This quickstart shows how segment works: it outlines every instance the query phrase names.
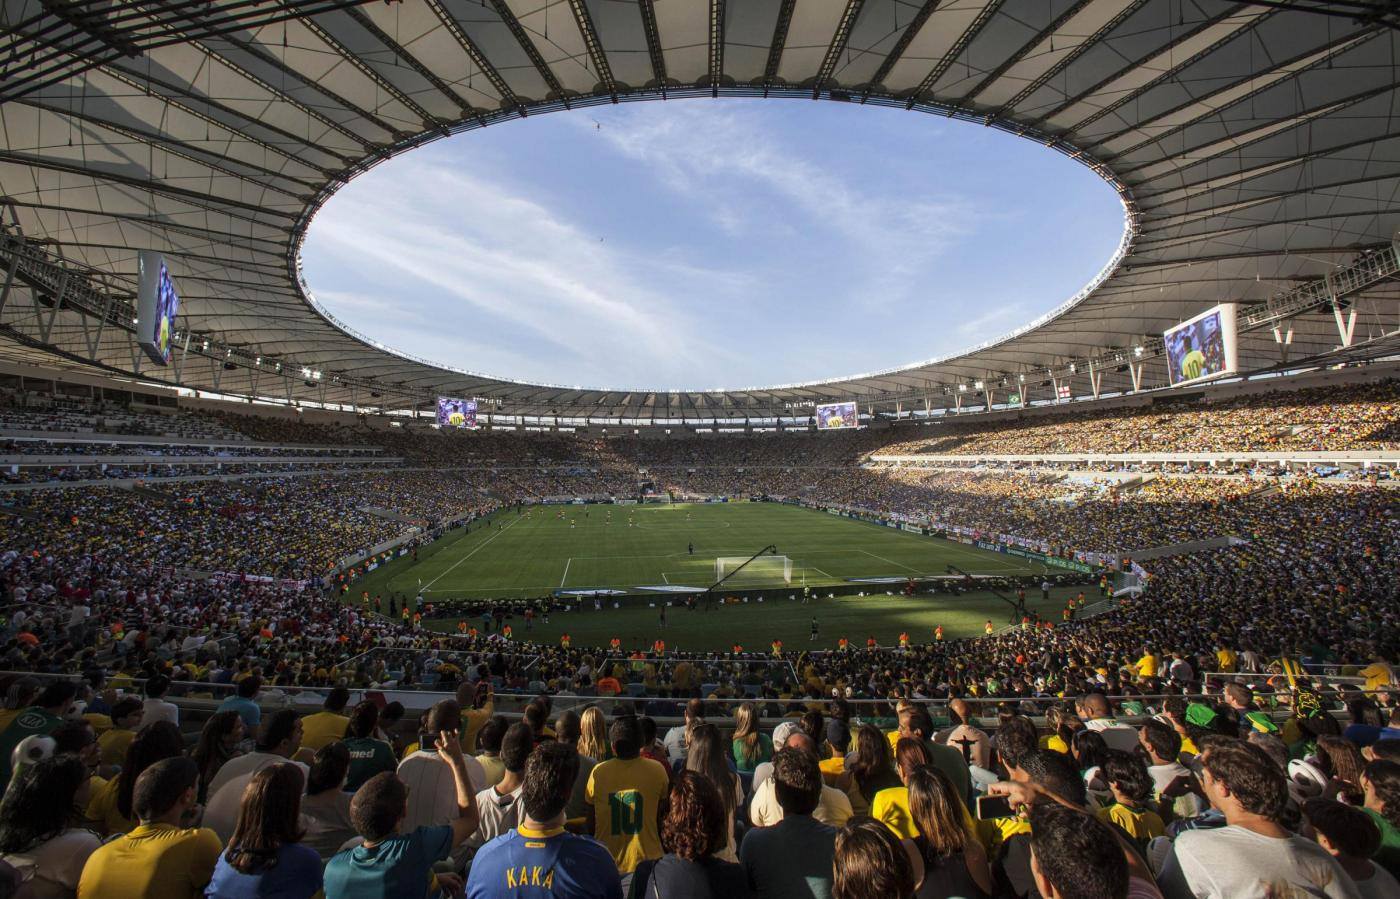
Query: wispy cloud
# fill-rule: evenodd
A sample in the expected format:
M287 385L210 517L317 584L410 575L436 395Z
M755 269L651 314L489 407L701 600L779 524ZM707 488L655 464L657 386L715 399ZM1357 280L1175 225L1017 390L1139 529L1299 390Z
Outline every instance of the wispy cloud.
M380 165L345 187L325 205L310 228L305 252L307 279L326 308L386 344L457 367L512 379L597 387L712 388L823 379L948 354L998 335L1062 301L1096 270L1117 242L1117 200L1101 185L1103 223L1088 217L1101 207L1075 200L1074 164L1013 139L976 130L968 146L926 138L954 125L840 108L828 119L809 106L679 101L593 109L586 115L556 114L450 139ZM1039 211L1056 203L1074 217L1072 229ZM905 122L926 130L902 143L896 134ZM869 133L849 127L850 116L878 123Z
M668 116L624 119L599 130L621 153L651 168L660 182L675 192L705 202L708 213L724 230L738 234L768 233L775 219L797 240L839 241L840 251L847 255L856 283L848 292L858 306L896 303L929 274L929 265L976 231L977 205L948 188L934 192L920 172L909 170L907 183L878 168L885 162L878 154L857 171L840 167L840 160L822 157L822 148L783 138L758 108L735 106L719 110L694 102L680 102ZM769 215L776 207L790 214Z
M691 308L636 275L636 262L536 203L474 176L410 158L397 162L391 178L380 178L368 191L353 183L323 209L312 228L320 249L338 263L365 271L404 325L416 323L433 330L445 328L460 340L462 349L481 344L480 336L507 332L532 352L567 361L596 382L605 372L594 369L601 357L615 378L617 354L625 353L638 375L676 377L696 367L731 358L731 350L708 339L711 332L698 326ZM733 290L737 279L665 258L657 260L656 272L712 281L710 289ZM375 305L367 293L322 292L322 301L353 298L351 307L368 312ZM483 368L470 353L457 352L442 361L477 371ZM519 375L498 369L492 374Z

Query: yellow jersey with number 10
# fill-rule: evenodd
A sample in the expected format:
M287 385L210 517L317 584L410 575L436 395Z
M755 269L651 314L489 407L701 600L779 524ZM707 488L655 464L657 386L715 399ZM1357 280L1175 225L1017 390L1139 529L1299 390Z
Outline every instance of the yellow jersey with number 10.
M662 853L656 812L669 790L669 777L661 764L651 759L639 757L634 759L613 759L600 763L592 769L586 789L586 799L594 808L595 822L594 836L610 851L621 874L631 873L642 860L661 858Z

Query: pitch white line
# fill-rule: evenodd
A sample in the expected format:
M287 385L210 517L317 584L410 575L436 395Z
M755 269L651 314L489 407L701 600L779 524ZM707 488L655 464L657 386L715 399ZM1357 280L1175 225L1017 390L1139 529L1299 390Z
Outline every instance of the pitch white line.
M562 589L565 585L569 569L572 561L572 556L566 562L566 567L560 582L560 588Z
M858 551L872 557L900 567L913 572L918 573L918 569L912 567L862 549Z
M470 552L465 555L442 573L419 589L425 591L430 587L491 542L522 519L518 517L481 543Z

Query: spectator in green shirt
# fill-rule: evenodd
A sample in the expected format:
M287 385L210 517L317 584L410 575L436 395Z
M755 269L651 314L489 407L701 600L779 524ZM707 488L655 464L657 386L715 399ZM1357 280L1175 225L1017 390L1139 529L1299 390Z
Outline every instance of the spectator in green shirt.
M1365 809L1381 832L1381 846L1372 859L1400 879L1400 764L1386 760L1377 760L1369 763L1363 771L1361 782L1365 799Z
M347 728L344 743L350 755L350 766L344 790L354 792L376 774L387 771L394 771L397 763L391 746L385 742L374 738L379 716L378 706L373 702L365 699L354 708Z
M77 685L71 681L56 681L47 685L39 695L34 706L26 709L16 716L0 735L0 795L5 791L11 776L11 758L17 745L31 735L49 735L62 721L77 694Z

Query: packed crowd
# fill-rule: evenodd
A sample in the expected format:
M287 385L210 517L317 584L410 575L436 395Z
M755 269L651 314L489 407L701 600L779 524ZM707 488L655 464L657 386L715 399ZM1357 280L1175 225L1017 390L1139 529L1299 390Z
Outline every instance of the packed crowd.
M859 507L936 526L964 526L995 534L1008 534L1082 551L1101 552L1128 551L1226 535L1245 535L1273 494L1274 485L1248 480L1212 478L1155 478L1123 490L1112 484L1067 480L1062 474L995 471L956 471L913 469L875 470L857 469L849 477L826 482L798 496L809 502Z
M629 710L536 697L515 721L497 714L491 681L479 672L410 722L399 705L334 688L315 713L264 708L262 675L252 670L235 677L236 690L187 742L164 676L149 677L139 693L106 688L102 680L8 678L0 741L0 894L92 899L154 897L375 899L387 896L594 899L665 897L841 899L1114 899L1393 898L1400 888L1400 714L1363 703L1346 730L1301 679L1271 698L1235 683L1214 694L1177 697L1148 719L1094 691L1054 706L1046 728L1009 709L989 729L960 698L940 707L905 697L880 718L839 698L805 701L770 731L750 702L727 711L691 698L672 728ZM1287 699L1288 718L1267 713L1270 699Z
M343 557L368 550L402 534L415 523L425 526L486 511L493 503L474 479L417 471L372 474L332 474L240 480L217 480L170 483L138 492L109 487L35 491L10 497L4 548L71 560L95 557L120 560L131 567L150 566L301 579L323 578Z
M56 603L54 616L35 615L26 637L7 646L10 668L68 671L84 651L108 652L110 643L138 640L145 653L126 657L132 671L152 662L186 668L179 680L213 679L213 672L272 661L283 685L315 685L343 676L356 686L425 680L424 660L395 667L341 667L340 662L381 644L425 652L448 645L440 637L397 624L406 596L383 617L361 603L346 611L311 578L275 587L238 577L185 582L183 568L303 579L349 549L406 528L407 510L416 509L429 528L417 541L433 539L432 520L488 513L499 500L468 479L404 471L351 485L347 478L299 479L280 485L221 483L212 495L154 497L122 491L44 491L9 526L0 568L0 601ZM1152 560L1146 595L1105 617L966 643L932 644L926 634L905 654L858 652L808 658L792 683L769 684L777 698L845 688L876 699L905 688L933 698L967 693L995 697L1051 696L1100 685L1152 694L1165 684L1124 677L1144 644L1160 653L1181 652L1195 671L1207 671L1221 649L1365 665L1369 654L1397 644L1400 526L1394 492L1376 487L1333 488L1300 484L1289 489L1182 507L1198 533L1236 532L1248 540L1231 547ZM510 651L535 659L528 679L518 676L508 655L492 671L515 687L586 693L596 687L603 648L543 646L515 640ZM1090 533L1083 520L1149 542L1173 538L1167 511L1105 502L1092 519L1067 518L1062 526ZM67 601L77 592L88 598L94 627L83 644L67 644ZM164 634L162 623L221 639L195 655L181 649L185 637ZM721 672L706 680L722 695L744 695L743 671ZM669 690L668 676L626 670L621 677ZM498 642L450 639L455 650L500 651ZM398 518L379 518L377 504L400 510ZM327 629L308 637L306 627L319 620ZM322 525L332 509L339 529Z
M247 439L241 433L205 416L184 413L173 409L167 412L141 411L115 403L93 402L33 395L10 390L0 390L0 431L138 435L210 440L241 441Z
M818 434L799 432L714 436L640 437L629 433L576 435L503 430L480 432L434 429L424 424L386 428L348 417L340 424L304 420L302 416L175 410L161 414L65 401L57 408L29 409L11 395L0 427L56 434L49 442L0 439L0 457L61 453L72 457L137 456L118 464L5 467L0 481L23 484L124 478L166 479L200 474L217 477L295 473L311 469L353 470L381 457L386 465L490 472L507 490L527 498L632 496L646 489L675 495L768 494L842 503L841 495L873 498L886 507L947 500L954 515L967 514L966 504L985 506L999 490L1019 505L1011 516L1038 517L1047 510L1073 505L1074 492L1054 488L1055 473L997 487L995 477L973 478L960 487L935 474L863 461L880 455L1000 454L1164 450L1384 449L1397 447L1397 381L1257 395L1214 403L1155 403L1151 407L993 421L938 421L924 427ZM64 443L70 432L179 435L188 445ZM1372 482L1390 471L1317 469L1311 476ZM1245 469L1257 479L1276 479L1278 469ZM1150 473L1154 466L1118 464L1117 468ZM197 467L168 461L206 456ZM1179 496L1161 504L1175 512ZM1150 499L1158 484L1137 498ZM342 453L356 460L336 461Z
M34 895L384 896L438 891L473 896L960 896L1390 896L1400 845L1400 715L1385 717L1399 694L1390 664L1400 643L1400 504L1385 486L1166 477L1123 488L1114 482L1033 472L812 468L769 455L810 440L789 434L746 441L745 465L704 466L712 441L586 443L503 435L448 436L483 453L464 469L163 484L137 491L55 488L8 499L0 561L4 670L83 677L83 683L12 678L0 722L0 772L12 783L0 807L0 857L28 877ZM1122 551L1229 534L1245 543L1152 560L1145 593L1097 617L1019 628L991 638L941 642L926 634L909 648L787 655L779 667L756 655L671 653L610 662L608 649L438 635L347 602L318 581L339 558L423 527L409 553L448 523L573 486L633 491L646 478L659 490L762 494L1028 538L1068 549ZM373 697L347 712L347 691L413 687L462 685L418 723ZM224 700L188 756L171 697ZM552 695L513 725L494 717L493 691ZM1319 665L1362 677L1369 695L1309 686L1300 672ZM322 711L304 718L277 703L304 701L306 687L335 688ZM968 703L1002 716L993 734L975 728ZM673 715L687 723L658 735L651 720ZM728 721L714 701L750 698ZM1019 714L1050 709L1044 733ZM770 737L756 719L788 718ZM195 579L186 570L233 573Z
M1135 409L1108 409L1069 416L1050 415L992 423L951 422L934 426L928 435L889 444L879 452L891 454L927 453L972 455L1039 454L1090 452L1180 452L1311 450L1375 450L1400 448L1400 382L1388 380L1366 385L1343 385L1284 392L1269 392L1208 404L1197 402L1162 402Z
M298 415L173 410L168 414L76 408L37 411L14 405L0 409L0 430L158 434L227 441L376 448L426 466L615 469L631 473L639 469L848 467L873 454L994 455L1101 452L1210 452L1300 450L1379 450L1400 448L1400 382L1392 379L1370 383L1251 394L1233 399L1160 401L1144 407L1029 413L1019 418L934 420L924 425L817 434L802 431L745 435L635 436L619 425L611 435L594 428L586 435L505 430L484 431L438 430L421 421L398 427L371 427L367 421L346 416L344 423L312 422Z
M205 442L179 442L147 443L129 440L122 442L73 442L71 438L56 437L52 438L0 439L0 457L18 455L71 456L149 456L156 460L167 458L181 459L211 457L227 460L261 459L269 457L290 456L311 459L332 459L382 455L378 447L365 446L345 447L231 445Z

